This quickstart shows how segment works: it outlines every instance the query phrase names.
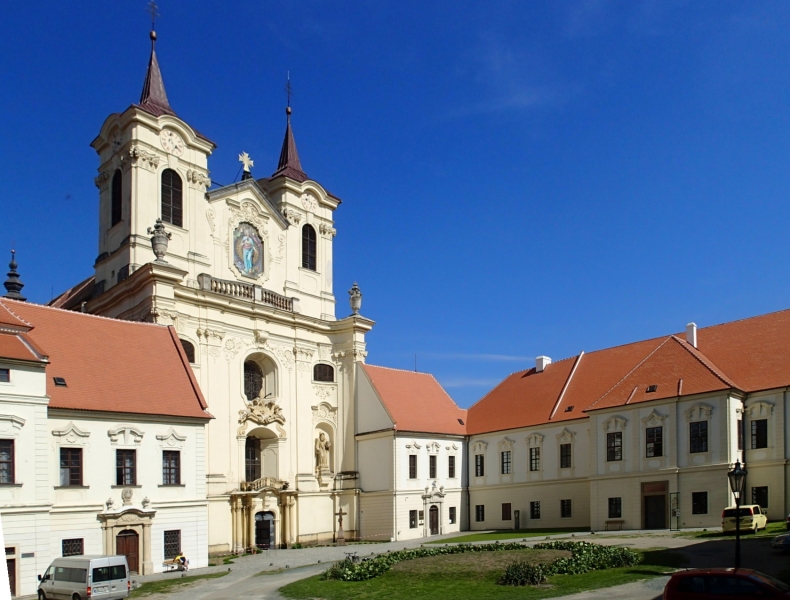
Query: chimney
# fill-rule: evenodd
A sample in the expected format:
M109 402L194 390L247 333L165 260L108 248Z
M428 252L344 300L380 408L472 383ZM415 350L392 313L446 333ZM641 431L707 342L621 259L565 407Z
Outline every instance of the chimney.
M552 359L547 356L538 356L536 359L536 372L541 373L545 368L545 367L552 363Z
M686 329L686 341L691 345L696 348L697 346L697 325L692 322L687 324Z

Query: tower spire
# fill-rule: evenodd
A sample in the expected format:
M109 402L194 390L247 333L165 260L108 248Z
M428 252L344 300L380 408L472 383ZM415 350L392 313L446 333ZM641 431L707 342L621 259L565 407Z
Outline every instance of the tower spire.
M286 131L280 155L277 169L271 177L286 176L297 181L302 182L309 178L302 169L290 121L292 110L290 104L292 90L291 92L290 76L288 76L286 85L287 101L286 114L287 118Z
M157 6L153 0L151 0L148 6L148 10L151 14L152 24L149 36L151 40L151 52L148 67L140 100L139 106L155 116L160 116L164 114L175 115L168 101L160 69L155 51L155 45L157 37L155 29L155 19L158 15Z
M7 274L7 280L3 283L7 291L4 297L17 300L26 301L26 298L20 293L24 285L20 280L19 275L16 270L18 265L15 260L15 250L11 249L11 261L9 264L9 271Z

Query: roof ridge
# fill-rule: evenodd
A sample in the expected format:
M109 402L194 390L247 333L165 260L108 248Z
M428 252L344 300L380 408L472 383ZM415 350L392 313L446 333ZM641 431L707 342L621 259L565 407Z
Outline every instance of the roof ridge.
M37 308L65 313L71 315L98 319L141 326L150 326L160 328L165 328L168 326L162 324L128 320L89 313L85 313L31 302L26 302L18 301L6 298L0 298L0 304L10 301L22 305L33 306ZM15 313L6 307L13 315L19 317ZM30 327L35 327L31 323Z
M704 327L700 327L699 331L715 328L751 320L756 319L762 318L781 313L786 313L790 312L790 308L786 308L761 314L734 320L730 321L726 321L718 323Z
M602 400L624 381L628 377L643 364L665 344L674 336L668 336L635 366L631 369L610 388L597 399L582 411L585 412L592 409L596 404Z
M690 354L704 367L710 371L713 375L724 383L734 388L741 389L727 374L697 348L688 342L673 335L672 338L683 348Z
M7 298L0 298L0 305L13 317L19 321L23 324L31 328L31 330L34 326L23 318L15 313L2 302L4 300L10 300ZM28 304L27 302L24 303ZM23 301L18 301L21 302Z
M421 375L427 375L432 376L432 374L427 372L423 372L404 369L379 365L375 365L367 363L360 363L364 366L367 366L395 371L398 371L407 373L411 373Z
M427 373L444 393L447 397L453 404L458 410L469 410L461 408L453 398L447 391L444 387L432 373ZM466 425L463 426L466 427Z
M525 373L533 369L534 367L529 369L516 371L511 373L506 376L497 384L492 388L483 396L475 402L466 410L470 410L489 396L507 380L516 375L520 373Z

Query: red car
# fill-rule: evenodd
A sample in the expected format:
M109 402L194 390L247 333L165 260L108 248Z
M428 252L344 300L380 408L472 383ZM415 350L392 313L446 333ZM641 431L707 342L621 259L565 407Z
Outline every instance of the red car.
M735 569L716 568L712 569L694 569L676 572L671 577L664 590L663 600L703 600L725 598L730 600L759 598L765 600L779 598L786 600L790 599L790 586L773 577L751 569Z

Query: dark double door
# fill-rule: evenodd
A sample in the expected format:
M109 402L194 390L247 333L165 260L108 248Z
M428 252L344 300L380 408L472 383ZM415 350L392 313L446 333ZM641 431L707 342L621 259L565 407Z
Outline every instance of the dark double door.
M274 547L276 542L275 538L274 517L272 513L268 512L259 512L255 514L255 544L257 548L268 549Z
M139 573L139 536L135 531L129 530L123 530L116 537L116 552L117 554L126 556L130 572Z
M667 529L666 516L666 495L644 496L644 513L645 529Z
M430 535L439 535L439 511L437 505L432 505L429 510L429 519Z

